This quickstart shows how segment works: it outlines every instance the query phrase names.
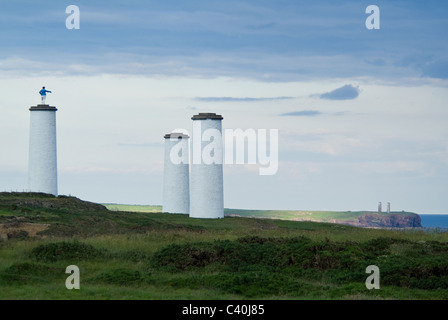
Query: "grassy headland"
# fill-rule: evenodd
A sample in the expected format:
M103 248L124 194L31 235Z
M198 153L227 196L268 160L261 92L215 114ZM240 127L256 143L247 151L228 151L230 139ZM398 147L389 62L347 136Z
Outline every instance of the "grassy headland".
M224 220L192 219L186 215L161 213L154 205L149 213L142 206L139 213L129 206L125 211L108 210L105 206L89 203L70 197L55 197L40 194L0 193L0 232L3 236L0 246L0 299L278 299L448 299L448 234L417 229L400 230L368 229L339 224L225 216ZM65 286L65 267L75 264L81 269L81 290L67 290ZM365 272L367 265L377 265L380 270L381 289L366 290L365 281L368 276Z

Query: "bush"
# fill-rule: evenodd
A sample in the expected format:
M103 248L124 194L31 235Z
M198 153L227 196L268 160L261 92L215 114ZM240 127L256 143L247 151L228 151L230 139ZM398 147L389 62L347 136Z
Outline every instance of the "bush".
M399 256L393 257L380 267L381 273L381 282L387 285L393 285L403 287L425 289L431 289L448 288L448 264L447 266L448 257L426 256L422 256L418 258Z
M225 291L252 296L251 289L258 293L262 291L266 294L278 294L270 286L280 283L284 286L296 287L294 280L304 276L315 281L325 280L337 284L357 283L363 285L368 275L365 271L368 265L377 265L380 269L381 285L388 285L424 289L448 288L448 254L447 245L436 242L417 243L412 241L387 238L378 238L362 243L352 242L312 241L306 237L290 238L272 238L246 237L231 241L219 241L178 245L171 245L157 252L153 257L152 266L174 272L212 267L212 272L220 272L222 277L217 280Z
M123 260L128 260L134 262L148 262L150 258L148 254L142 251L138 250L129 250L131 251L127 251L117 254L116 257Z
M231 273L227 272L216 276L214 280L215 287L219 288L225 292L235 294L239 294L249 298L262 297L262 296L287 295L296 296L301 294L303 290L303 285L296 280L285 275L268 272L253 272Z
M125 285L133 286L137 285L144 281L144 277L142 275L139 270L118 269L114 269L114 270L104 273L92 279L93 282L100 282L108 284L114 285L127 286Z
M0 272L0 284L6 285L11 284L21 284L40 283L44 283L48 281L48 277L49 278L65 277L65 270L61 268L47 266L34 263L18 263L11 266Z
M81 243L77 241L72 242L57 242L48 244L40 245L34 248L31 253L37 260L37 261L52 262L63 260L73 259L80 260L84 260L97 258L105 256L106 252L102 250L97 249L91 245Z
M154 255L152 263L154 267L164 267L175 270L186 270L194 268L200 268L208 266L212 264L219 265L221 270L234 271L261 269L270 270L287 266L296 265L302 266L307 263L312 258L312 254L307 249L312 242L308 239L303 237L291 239L266 239L255 237L243 238L234 241L223 240L210 243L199 243L180 245L176 244L170 245L158 251Z
M175 269L184 270L194 267L203 267L217 260L217 253L213 245L206 243L204 244L189 244L181 245L173 244L166 247L155 253L153 259L153 265L156 267L170 267Z

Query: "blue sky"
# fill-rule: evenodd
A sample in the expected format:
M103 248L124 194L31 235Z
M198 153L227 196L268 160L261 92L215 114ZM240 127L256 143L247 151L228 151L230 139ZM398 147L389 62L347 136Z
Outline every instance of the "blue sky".
M441 1L203 1L6 1L0 12L0 81L4 92L1 97L0 143L3 150L11 150L0 158L0 190L20 190L26 188L29 106L38 102L37 90L43 85L53 91L47 102L58 106L59 189L61 193L101 202L160 204L163 163L163 135L175 128L191 129L191 116L198 112L216 112L224 115L223 128L279 128L279 173L271 177L260 177L251 166L234 166L225 168L225 207L238 208L321 209L344 210L375 209L378 201L391 202L392 209L422 212L448 212L448 201L445 196L448 170L447 88L448 80L448 5ZM371 4L380 7L381 29L366 30L366 7ZM80 10L80 30L67 30L65 7L76 4Z
M363 26L367 16L364 12L370 1L345 1L130 1L80 1L76 2L81 12L81 29L70 33L65 28L65 7L73 2L49 1L36 3L32 1L3 1L1 14L2 58L18 57L50 64L48 68L71 74L75 72L70 66L76 63L96 67L78 72L152 73L213 76L245 76L280 81L302 79L309 77L338 77L376 75L394 77L398 75L448 78L447 65L446 5L437 1L376 1L381 11L381 30L369 31ZM32 71L38 72L42 70L30 66Z

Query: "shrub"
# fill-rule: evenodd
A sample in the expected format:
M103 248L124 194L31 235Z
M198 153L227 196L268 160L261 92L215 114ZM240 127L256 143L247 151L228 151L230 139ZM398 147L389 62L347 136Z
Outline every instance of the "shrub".
M34 263L30 263L18 263L11 266L0 272L0 284L20 284L39 283L43 283L47 282L49 278L54 278L59 276L64 278L65 270L61 268L47 266Z
M286 266L297 265L301 265L309 261L313 255L306 250L311 242L309 239L302 237L294 239L265 239L257 237L247 237L232 241L224 240L211 243L198 243L181 245L177 244L170 245L162 249L155 253L152 262L154 267L167 267L176 270L185 270L193 268L199 268L214 264L220 265L222 270L232 271L261 269L269 269L282 268Z
M131 251L127 251L117 254L117 258L134 262L146 262L150 259L148 254L142 251L138 250L129 250Z
M228 272L216 276L214 280L215 286L228 293L239 294L249 298L262 297L260 296L289 295L299 295L302 291L302 286L304 286L294 279L284 275L268 272L252 272L232 273Z
M172 244L162 249L154 254L153 261L154 266L159 267L171 267L176 269L185 270L192 267L203 267L217 260L217 254L212 245L206 243L204 244L190 244L182 245Z
M363 285L368 275L365 271L368 265L377 265L380 269L381 285L388 285L424 289L448 288L448 251L445 244L428 242L421 243L389 238L379 238L362 243L352 242L312 241L304 237L275 239L254 237L246 237L232 241L219 241L178 245L171 245L157 252L152 262L154 267L161 267L174 272L181 270L195 270L210 266L214 272L221 272L223 278L219 278L220 287L229 292L230 288L236 293L251 296L251 289L258 293L265 290L265 294L276 294L271 287L272 283L295 286L293 280L303 277L317 281L327 280L335 284L359 283Z
M91 245L81 243L77 241L72 242L58 242L41 245L34 248L31 253L38 261L51 262L70 259L83 260L102 257L105 256L106 251L97 249Z
M119 269L115 269L108 272L103 273L100 275L92 279L93 282L100 282L113 285L117 285L124 286L128 285L133 286L137 285L144 281L144 277L142 275L138 270Z

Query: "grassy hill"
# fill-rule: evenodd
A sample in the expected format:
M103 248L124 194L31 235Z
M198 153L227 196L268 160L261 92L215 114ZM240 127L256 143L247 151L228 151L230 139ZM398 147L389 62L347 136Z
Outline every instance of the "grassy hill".
M401 212L381 213L369 211L310 211L288 210L253 210L231 209L224 209L225 216L232 217L241 217L286 220L297 221L307 221L335 223L365 227L392 228L396 227L400 228L421 227L421 219L416 213L408 212ZM104 204L109 210L118 211L141 212L161 212L162 206L136 205Z
M0 299L448 299L448 233L417 229L401 230L367 229L338 224L227 216L223 219L192 219L185 215L160 213L155 206L148 213L140 206L141 212L107 210L112 207L82 201L77 198L28 193L0 193ZM381 288L377 290L366 290L365 281L368 275L364 271L368 265L378 265L381 273ZM69 265L77 265L81 271L81 290L67 290L65 268Z

